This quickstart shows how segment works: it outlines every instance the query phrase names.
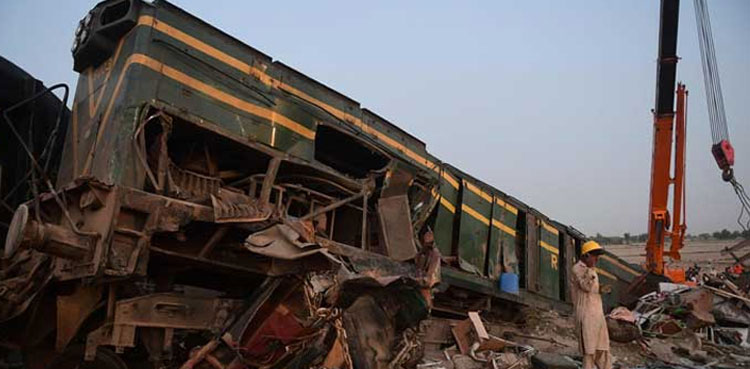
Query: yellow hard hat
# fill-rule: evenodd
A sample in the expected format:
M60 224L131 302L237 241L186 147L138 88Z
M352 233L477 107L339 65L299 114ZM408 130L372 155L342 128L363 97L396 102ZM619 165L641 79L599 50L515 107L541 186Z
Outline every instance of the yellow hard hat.
M590 252L597 250L603 250L601 246L595 241L591 240L586 242L582 245L581 252L581 256L582 256Z

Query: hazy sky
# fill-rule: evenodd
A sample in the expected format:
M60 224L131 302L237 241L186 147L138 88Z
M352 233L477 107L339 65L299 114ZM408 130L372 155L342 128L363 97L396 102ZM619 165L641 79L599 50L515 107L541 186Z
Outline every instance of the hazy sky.
M651 150L659 1L544 0L540 1L272 1L184 1L175 1L179 6L248 44L343 93L425 141L430 152L565 223L572 224L587 233L620 234L646 231ZM737 229L738 203L730 186L722 182L710 152L710 137L692 1L683 0L680 19L678 76L689 88L687 184L688 231L694 233L726 228ZM69 47L76 24L95 3L86 1L36 1L0 0L0 53L48 84L63 82L76 86ZM708 0L731 138L736 150L736 175L750 185L750 0Z

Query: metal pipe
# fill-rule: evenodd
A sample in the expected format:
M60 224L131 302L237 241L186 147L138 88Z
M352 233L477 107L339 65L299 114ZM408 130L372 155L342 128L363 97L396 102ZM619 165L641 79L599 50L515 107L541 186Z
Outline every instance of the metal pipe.
M212 251L215 246L226 234L229 229L227 226L221 226L216 230L206 243L200 252L198 256L200 258L204 258Z
M108 289L107 304L107 321L114 321L116 298L115 284L110 284Z
M669 252L669 256L674 260L680 260L680 250L684 245L684 235L686 227L684 222L683 203L683 193L685 186L684 180L686 139L685 135L686 119L686 107L687 91L684 84L679 83L677 89L676 115L675 118L675 151L674 174L673 203L673 220L671 236L671 244Z
M261 189L260 198L260 202L263 204L268 204L272 190L281 162L281 158L277 157L273 157L268 165L267 171L265 175ZM278 199L280 204L280 199Z
M367 195L368 192L363 192L356 194L347 198L340 200L321 208L314 212L306 215L300 218L300 220L305 220L313 218L325 213L329 211L337 208L348 203L356 200Z

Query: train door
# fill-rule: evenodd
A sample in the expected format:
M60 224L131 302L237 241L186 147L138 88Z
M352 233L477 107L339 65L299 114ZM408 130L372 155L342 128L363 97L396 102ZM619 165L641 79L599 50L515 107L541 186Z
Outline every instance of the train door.
M561 232L559 237L562 247L560 248L562 261L561 266L560 288L561 292L561 299L568 302L572 301L569 284L571 270L576 260L575 254L576 244L576 240L573 236L566 232Z
M540 280L539 282L540 288L539 292L544 296L556 299L560 299L560 252L559 231L554 227L543 220L540 220L538 249L539 249L539 271Z
M459 183L453 176L443 169L441 172L441 176L438 190L433 191L433 196L438 197L439 201L435 223L435 228L433 231L436 246L443 256L451 256L455 255L453 248L456 206L459 196Z
M458 242L458 248L459 264L462 269L481 275L485 275L485 261L489 236L489 232L493 198L492 196L475 185L466 180L462 180L461 205L460 228Z
M527 290L533 292L539 292L540 288L539 278L540 270L539 259L540 261L539 232L539 222L537 217L529 212L525 213L525 243L524 247L525 251L525 285Z
M496 280L502 272L507 272L519 274L519 260L516 240L517 236L516 228L518 212L517 208L509 204L502 198L498 196L494 196L491 223L489 247L488 248L488 264L487 275Z

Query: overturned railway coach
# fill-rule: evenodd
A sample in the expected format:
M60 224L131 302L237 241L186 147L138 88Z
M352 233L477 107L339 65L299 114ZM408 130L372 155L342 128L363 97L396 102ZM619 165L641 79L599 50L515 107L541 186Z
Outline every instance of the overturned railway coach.
M524 304L570 309L567 276L585 236L571 227L555 221L517 199L432 156L421 141L343 95L227 35L165 1L116 0L99 3L80 23L73 50L75 71L80 72L55 190L41 195L17 209L5 245L1 318L5 327L2 339L22 348L47 345L57 351L85 353L88 359L109 360L114 351L133 357L144 346L150 359L175 356L177 343L191 340L184 332L220 332L256 318L235 311L265 311L246 297L269 299L270 291L286 288L280 280L330 268L330 264L344 264L386 286L399 273L430 280L420 268L431 245L439 251L442 266L429 284L435 297L411 303L449 314L479 308ZM617 303L629 282L643 271L609 254L603 257L599 271L602 283L614 287L604 298L609 307ZM520 293L502 292L497 283L502 272L520 276ZM258 352L259 338L237 331L233 338L244 343L246 357ZM310 295L291 288L278 300L294 306L293 298L310 300ZM264 351L263 358L262 366L280 358ZM308 280L311 292L321 286Z

